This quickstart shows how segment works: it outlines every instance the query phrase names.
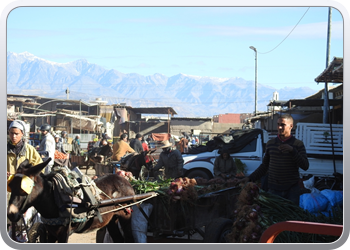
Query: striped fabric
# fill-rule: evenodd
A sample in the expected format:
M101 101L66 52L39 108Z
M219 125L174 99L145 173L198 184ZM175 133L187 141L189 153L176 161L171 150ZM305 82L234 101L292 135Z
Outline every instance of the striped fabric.
M299 167L306 171L309 167L309 164L305 148L304 143L293 136L287 140L282 141L277 137L268 141L266 145L266 150L264 158L262 163L249 177L251 181L255 181L259 179L263 176L268 173L268 187L272 189L279 190L288 190L292 186L299 182ZM277 148L283 143L291 145L294 149L291 153L283 153Z

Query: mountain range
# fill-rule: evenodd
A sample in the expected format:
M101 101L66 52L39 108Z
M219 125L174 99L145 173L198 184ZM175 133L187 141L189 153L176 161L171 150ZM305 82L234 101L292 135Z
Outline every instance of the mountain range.
M172 107L180 117L210 117L214 115L229 113L253 113L255 108L255 82L238 77L226 78L220 78L179 74L169 77L159 73L153 75L145 76L134 73L125 74L114 69L108 70L96 64L90 63L84 59L74 61L66 63L57 63L43 59L26 52L21 53L7 52L7 94L35 95L53 98L67 99L66 89L69 88L69 99L78 100L89 102L100 98L110 104L125 103L129 106L136 107ZM302 99L317 92L309 87L295 88L286 88L276 89L258 83L258 111L267 111L266 106L272 98L274 90L279 92L279 100Z

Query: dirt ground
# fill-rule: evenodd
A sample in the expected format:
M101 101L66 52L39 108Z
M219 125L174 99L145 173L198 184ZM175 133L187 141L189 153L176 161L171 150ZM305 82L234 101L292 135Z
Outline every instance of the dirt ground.
M69 237L68 242L69 243L96 243L96 232L90 232L92 233L78 234L73 234Z
M96 235L96 231L92 232L83 234L72 234L69 238L68 243L95 243L96 241L95 237ZM87 172L87 174L89 177L93 177L95 175L95 171L94 169L90 167ZM85 174L86 174L86 168L80 168L81 171Z

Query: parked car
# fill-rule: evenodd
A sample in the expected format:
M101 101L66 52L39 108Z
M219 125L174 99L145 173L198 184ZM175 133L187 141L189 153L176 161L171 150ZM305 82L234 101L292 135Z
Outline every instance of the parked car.
M250 175L262 162L266 144L268 140L268 135L267 131L260 129L252 129L248 130L235 130L230 140L225 141L215 138L206 144L215 144L212 147L199 149L188 154L183 154L185 175L190 178L201 177L207 179L213 178L214 174L214 162L216 157L220 155L220 150L224 147L229 149L231 157L239 159L246 164L246 175ZM337 182L339 188L342 184L343 166L343 130L342 125L337 124L333 124L334 155L332 155L330 132L326 133L323 131L329 131L330 124L307 123L309 124L298 123L297 129L294 136L304 142L309 162L309 169L305 171L301 169L299 171L301 177L311 175L317 177L318 181L325 184L322 186L332 189Z

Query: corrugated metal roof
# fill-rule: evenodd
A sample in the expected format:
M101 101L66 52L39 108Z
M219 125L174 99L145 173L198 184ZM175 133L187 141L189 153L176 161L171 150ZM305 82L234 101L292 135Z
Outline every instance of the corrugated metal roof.
M338 57L334 57L333 61L330 64L319 76L315 78L315 82L343 83L343 58Z
M175 120L212 120L212 118L210 117L173 117L170 119Z
M173 108L169 107L140 107L138 108L131 108L132 111L137 114L169 114L173 115L177 114Z

